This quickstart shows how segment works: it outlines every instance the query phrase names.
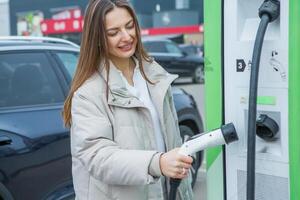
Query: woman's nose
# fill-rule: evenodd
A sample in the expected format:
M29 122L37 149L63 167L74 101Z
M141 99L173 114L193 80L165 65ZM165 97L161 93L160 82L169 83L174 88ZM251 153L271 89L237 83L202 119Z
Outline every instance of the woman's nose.
M127 40L131 38L130 35L130 34L127 30L123 30L122 29L121 34L123 40Z

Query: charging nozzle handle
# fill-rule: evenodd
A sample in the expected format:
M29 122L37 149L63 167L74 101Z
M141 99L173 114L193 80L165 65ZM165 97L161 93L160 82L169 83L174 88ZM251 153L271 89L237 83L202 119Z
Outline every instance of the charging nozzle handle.
M210 147L218 146L219 145L228 144L237 140L238 140L238 136L235 128L232 122L224 125L220 128L212 131L200 134L198 134L192 137L182 145L179 151L179 154L188 156L195 153ZM170 181L170 189L169 196L168 200L175 200L178 186L180 185L181 179L175 179L171 178Z
M239 139L238 138L234 125L231 123L230 123L223 125L221 128L213 130L209 132L198 134L192 137L182 145L179 151L179 154L184 155L191 155L195 153L210 147L214 147L219 145L228 144Z

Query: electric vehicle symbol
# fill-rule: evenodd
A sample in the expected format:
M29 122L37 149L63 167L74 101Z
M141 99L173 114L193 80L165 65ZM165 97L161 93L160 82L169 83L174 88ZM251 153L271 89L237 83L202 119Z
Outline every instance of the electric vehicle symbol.
M269 61L269 63L275 71L279 73L282 80L285 81L286 81L286 73L283 68L281 62L276 59L277 58L272 57Z

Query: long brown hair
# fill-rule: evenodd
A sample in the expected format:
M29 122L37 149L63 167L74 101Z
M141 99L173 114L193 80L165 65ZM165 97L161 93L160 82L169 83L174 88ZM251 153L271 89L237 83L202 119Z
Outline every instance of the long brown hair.
M134 11L130 5L127 0L90 0L85 11L84 24L81 43L79 60L77 66L77 67L71 86L68 97L66 99L64 105L63 115L64 123L67 128L71 126L71 105L73 96L75 91L92 75L97 71L98 71L100 63L104 63L104 67L106 68L107 74L106 84L107 88L107 96L108 94L108 81L109 71L108 46L107 37L105 29L105 15L115 7L125 8L129 12L132 17L135 24L136 30L137 44L136 49L135 56L139 62L139 66L143 76L148 83L152 83L145 74L144 69L142 64L142 60L145 60L151 63L151 59L146 52L143 47L141 40L141 35L139 26L136 15Z

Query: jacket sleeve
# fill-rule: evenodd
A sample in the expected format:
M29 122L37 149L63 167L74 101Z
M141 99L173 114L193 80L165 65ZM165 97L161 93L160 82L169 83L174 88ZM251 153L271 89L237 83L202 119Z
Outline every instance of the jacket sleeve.
M71 113L72 117L71 136L71 148L72 156L80 160L82 164L89 172L93 177L107 184L122 185L144 185L156 182L159 179L149 175L149 167L151 162L157 162L157 156L153 156L157 153L156 151L136 150L121 149L119 145L112 140L112 127L106 113L96 104L85 95L75 92L72 101L72 106Z

